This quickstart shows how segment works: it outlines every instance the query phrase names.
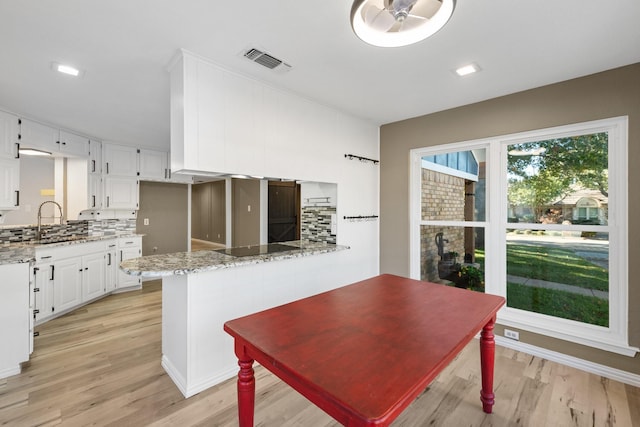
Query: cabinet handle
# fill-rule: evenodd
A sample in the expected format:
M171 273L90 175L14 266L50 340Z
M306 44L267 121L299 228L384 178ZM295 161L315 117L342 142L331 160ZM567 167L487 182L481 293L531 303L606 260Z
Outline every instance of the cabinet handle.
M19 143L15 143L16 147L16 151L15 158L18 159L20 158L20 145Z
M92 172L96 172L96 161L94 160L92 160Z
M92 195L92 207L96 207L96 196L94 195Z
M111 206L110 205L110 196L107 196L107 207Z
M106 166L106 174L109 174L109 164L107 161Z
M122 263L123 259L123 252L121 249L120 254L120 260Z
M40 292L40 288L37 288L37 287L33 289L33 291L34 293L39 292Z
M107 265L110 266L112 265L112 262L111 253L108 253L107 256L108 256L108 260Z
M40 260L43 260L52 258L52 256L44 256L40 257Z
M19 206L20 205L19 200L20 202L20 192L19 190L15 190L16 196L16 202L15 206Z
M35 309L33 310L34 318L37 313L38 315L40 311L39 309Z
M39 332L34 332L33 335L34 337L38 337L39 336Z
M50 267L50 280L53 281L55 276L55 267L56 266L52 265Z

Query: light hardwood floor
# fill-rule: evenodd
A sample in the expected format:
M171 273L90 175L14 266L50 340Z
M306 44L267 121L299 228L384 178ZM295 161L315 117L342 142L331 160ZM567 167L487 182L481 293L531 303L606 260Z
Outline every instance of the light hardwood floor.
M223 244L220 244L212 242L196 239L191 239L191 251L210 250L221 249L227 247Z
M237 426L237 411L234 380L230 380L188 399L184 398L160 366L161 348L161 282L144 282L143 291L110 296L40 326L31 360L21 374L0 381L0 425L21 426L83 426L87 425L136 426ZM478 343L474 339L459 356L395 422L395 426L640 426L640 389L497 346L495 383L496 403L492 416L481 412ZM267 427L300 426L338 426L332 419L261 367L257 367L256 425Z

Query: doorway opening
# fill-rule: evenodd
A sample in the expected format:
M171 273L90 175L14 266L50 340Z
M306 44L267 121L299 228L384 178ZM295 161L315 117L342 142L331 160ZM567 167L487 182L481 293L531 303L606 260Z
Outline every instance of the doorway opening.
M301 207L300 196L300 185L294 181L269 181L268 186L268 243L298 240L300 239L300 211Z

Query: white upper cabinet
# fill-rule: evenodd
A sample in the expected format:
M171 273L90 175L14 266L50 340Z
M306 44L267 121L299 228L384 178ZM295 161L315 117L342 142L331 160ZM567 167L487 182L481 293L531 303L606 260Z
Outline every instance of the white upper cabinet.
M0 157L14 159L18 158L18 152L19 118L14 115L0 111Z
M164 180L169 178L168 167L168 157L167 152L147 149L140 149L138 155L139 164L138 169L140 179L157 180Z
M134 178L115 176L104 176L104 199L103 208L110 209L123 209L127 210L131 209L136 210L138 209L139 196L138 187L138 180Z
M138 157L137 149L136 147L107 143L103 143L103 174L111 176L132 177L137 177Z
M32 148L46 151L52 153L61 154L65 156L80 157L86 158L89 154L89 138L78 135L70 132L64 131L27 119L21 119L20 132L20 143L22 148Z
M94 140L89 140L89 153L88 172L91 174L102 174L102 142Z
M46 151L52 153L58 151L59 130L27 119L21 119L20 132L20 140L21 148L32 148Z
M19 208L19 195L20 167L19 160L0 157L0 211L5 210L14 210ZM0 224L2 221L2 212L0 212Z
M20 168L20 164L18 151L19 125L19 117L0 111L0 223L2 223L3 217L2 210L13 210L18 209L19 202Z
M61 130L60 133L58 143L58 151L66 155L81 157L86 158L89 156L89 138L85 137Z

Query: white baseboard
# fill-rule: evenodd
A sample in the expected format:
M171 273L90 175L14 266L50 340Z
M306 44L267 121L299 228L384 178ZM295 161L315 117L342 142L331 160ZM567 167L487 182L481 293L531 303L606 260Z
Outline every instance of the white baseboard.
M599 364L532 345L524 343L500 336L495 337L496 344L508 348L542 358L591 373L640 388L640 375Z
M8 368L7 368L0 370L0 379L3 379L11 376L16 375L21 373L21 368L20 364L19 364L14 367Z
M175 367L167 357L163 354L161 361L161 365L186 399L211 387L236 376L239 368L235 366L219 371L214 375L204 379L200 379L198 383L187 381Z

